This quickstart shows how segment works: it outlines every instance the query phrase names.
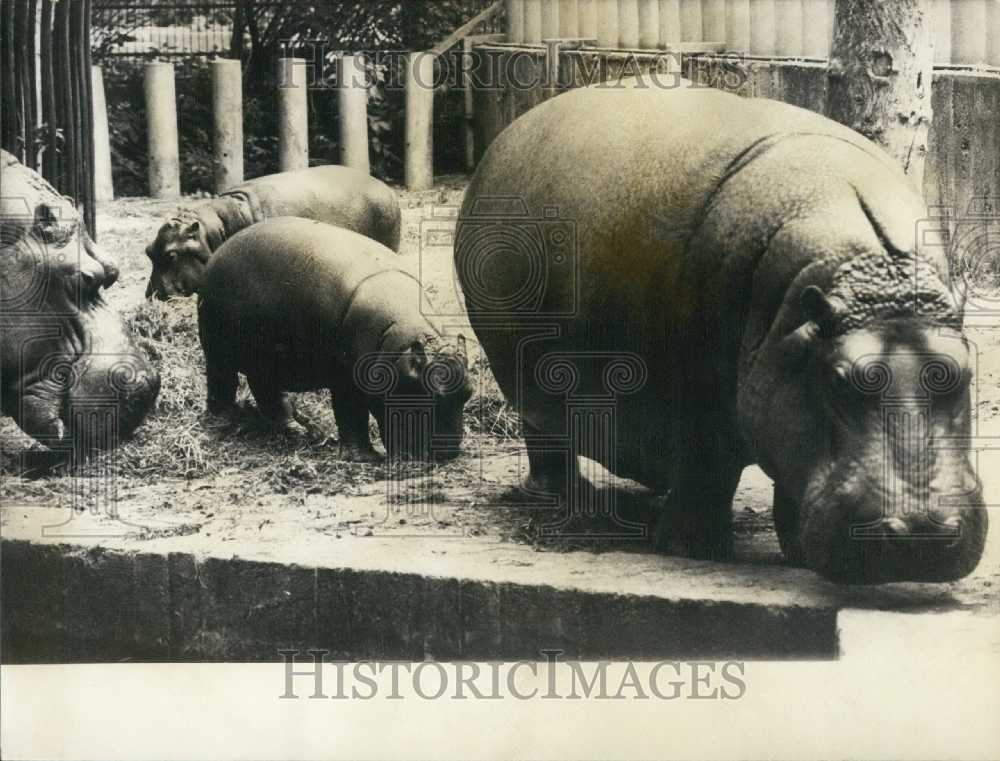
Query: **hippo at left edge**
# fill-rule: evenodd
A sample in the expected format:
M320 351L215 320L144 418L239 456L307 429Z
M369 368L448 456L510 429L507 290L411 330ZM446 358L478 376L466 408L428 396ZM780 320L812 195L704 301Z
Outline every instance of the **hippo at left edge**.
M136 346L119 316L105 304L101 291L116 282L118 269L88 235L74 206L38 174L20 164L13 156L3 151L0 182L0 407L24 432L49 449L27 458L33 466L46 467L73 458L78 462L96 450L109 449L132 434L152 408L159 391L159 373Z
M152 268L145 295L163 300L177 296L189 296L198 291L204 270L213 252L240 230L266 219L284 216L302 217L332 224L360 233L395 251L399 249L401 216L398 198L390 187L365 173L345 166L328 165L258 177L230 188L218 196L191 209L183 209L161 226L155 239L146 249Z

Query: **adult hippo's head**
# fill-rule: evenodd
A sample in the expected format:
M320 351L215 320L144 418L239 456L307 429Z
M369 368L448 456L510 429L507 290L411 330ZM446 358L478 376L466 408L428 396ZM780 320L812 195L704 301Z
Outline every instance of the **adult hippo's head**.
M785 557L837 582L952 581L971 573L982 555L988 524L980 482L970 460L970 389L975 355L962 331L962 304L950 287L947 265L942 256L921 253L905 230L887 231L872 223L869 235L847 242L850 253L824 272L822 265L803 271L789 290L775 327L756 353L739 403L748 425L744 430L764 470L775 480L775 522ZM809 245L792 230L781 232L785 245Z
M146 298L155 298L162 300L180 296L187 297L197 292L211 252L202 222L191 213L182 212L178 217L170 220L161 226L154 241L145 249L153 269L146 287Z
M358 378L362 387L375 392L371 410L378 423L380 437L388 455L405 459L447 461L459 456L464 435L464 407L473 393L469 377L465 337L460 334L454 346L438 335L427 335L421 340L416 340L393 358L391 366L382 362L368 364L363 360L359 367L364 375Z
M5 152L2 156L3 194L0 206L0 407L23 431L61 456L84 456L94 449L110 447L136 429L151 407L159 389L159 375L133 343L118 316L106 306L101 291L115 282L119 271L88 236L73 205L57 193L46 181Z

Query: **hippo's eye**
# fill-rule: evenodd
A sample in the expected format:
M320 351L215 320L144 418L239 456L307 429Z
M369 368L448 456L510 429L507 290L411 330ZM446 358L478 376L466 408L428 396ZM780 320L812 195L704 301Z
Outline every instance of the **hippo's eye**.
M851 376L850 369L842 365L837 365L833 367L830 375L831 379L831 384L834 390L840 394L845 394L850 392L853 388L853 384Z

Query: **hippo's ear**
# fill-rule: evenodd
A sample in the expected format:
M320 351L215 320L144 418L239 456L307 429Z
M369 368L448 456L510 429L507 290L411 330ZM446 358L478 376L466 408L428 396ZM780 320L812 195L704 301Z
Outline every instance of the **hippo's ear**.
M49 204L43 203L37 206L35 212L35 224L40 227L47 227L58 224L58 216L54 207Z
M811 285L803 289L800 299L800 303L807 320L816 323L822 333L830 332L834 324L837 316L837 304L835 300L828 297L819 286Z
M190 239L198 237L200 226L200 221L195 220L181 231L181 239Z

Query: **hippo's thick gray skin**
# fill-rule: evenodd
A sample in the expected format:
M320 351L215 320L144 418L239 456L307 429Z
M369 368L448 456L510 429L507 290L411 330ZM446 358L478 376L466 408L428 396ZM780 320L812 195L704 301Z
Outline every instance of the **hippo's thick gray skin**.
M26 433L50 448L51 456L40 458L46 465L73 455L80 460L96 449L108 448L132 433L152 407L159 389L159 374L136 347L118 316L106 306L100 291L114 283L119 271L88 236L73 205L42 178L4 151L0 157L2 197L0 201L0 407Z
M262 220L283 216L296 216L330 223L362 234L396 251L399 247L401 214L396 193L381 181L348 167L331 165L265 176L245 182L190 210L181 210L178 215L161 226L154 241L145 249L153 267L146 291L147 298L154 296L163 300L175 296L188 296L196 292L209 257L223 242L245 228Z
M375 416L384 445L391 456L448 459L458 454L463 434L463 408L470 395L464 337L452 346L420 312L421 286L412 275L400 269L397 257L383 245L346 229L300 218L280 218L260 223L236 235L216 252L205 271L198 302L199 332L206 359L209 411L222 414L234 406L238 371L245 374L260 411L277 421L286 421L291 412L282 392L330 388L343 456L366 460L375 456L369 436L369 412Z
M744 99L717 91L626 87L578 89L546 102L518 119L490 146L465 196L457 233L456 264L471 319L503 392L523 415L531 469L528 488L566 494L568 479L578 479L577 463L544 448L559 448L567 423L567 372L552 378L553 358L576 364L574 399L606 399L616 380L592 371L580 352L625 357L646 383L616 396L617 444L610 448L606 435L582 437L575 453L599 460L612 471L668 493L668 509L655 532L659 547L679 546L698 558L731 554L731 502L743 467L756 462L774 481L775 523L785 557L836 581L866 583L900 580L949 581L972 572L982 553L987 527L980 483L968 460L970 351L962 332L962 305L953 291L943 246L927 249L915 237L926 206L887 156L865 138L819 115L774 101ZM546 232L559 218L576 227L575 266ZM946 448L928 446L928 433L937 443L954 436Z

